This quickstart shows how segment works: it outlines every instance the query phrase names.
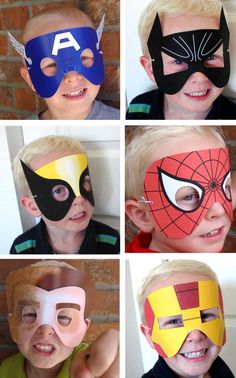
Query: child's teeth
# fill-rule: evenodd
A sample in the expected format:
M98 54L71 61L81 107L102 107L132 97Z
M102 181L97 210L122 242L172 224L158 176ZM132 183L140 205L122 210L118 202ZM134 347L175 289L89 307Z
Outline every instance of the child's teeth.
M82 93L83 95L84 89L81 89L81 90L73 92L67 93L67 96L71 97L80 96Z
M218 230L214 230L206 234L206 236L210 236L215 235L220 231Z
M53 351L53 347L52 345L44 344L36 344L35 347L36 349L42 352L51 352Z
M84 212L77 214L70 219L78 219L82 217L83 217L84 213Z
M196 352L184 353L184 355L185 357L190 359L199 358L205 355L206 351L206 349Z
M205 91L197 92L189 93L189 96L196 97L198 97L206 95L208 90L203 90Z

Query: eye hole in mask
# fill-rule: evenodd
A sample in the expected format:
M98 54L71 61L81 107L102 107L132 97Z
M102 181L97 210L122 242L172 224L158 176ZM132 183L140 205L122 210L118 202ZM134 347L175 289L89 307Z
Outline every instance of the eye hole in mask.
M51 77L56 75L58 71L58 67L56 61L54 59L50 58L43 58L40 63L40 67L44 75L48 77Z
M175 316L170 316L158 318L158 324L160 329L164 329L177 328L184 327L184 320L187 321L192 319L184 319L183 321L183 316L181 315L173 315ZM220 308L216 307L214 308L206 309L200 311L200 315L201 323L205 323L219 318L219 309Z
M163 188L165 194L170 203L175 207L180 210L185 210L183 211L190 212L196 210L200 206L203 199L204 189L197 185L190 182L172 177L162 172L160 174L161 181Z
M225 195L227 199L231 201L232 200L231 191L231 176L229 171L228 173L225 177L222 184L222 188Z
M71 323L72 319L72 315L70 310L68 309L64 309L60 311L59 312L57 315L57 322L62 326L66 327Z
M164 75L169 75L174 74L180 72L187 71L192 63L189 59L183 59L185 58L180 56L178 57L173 57L163 52L161 52L163 63L163 71ZM224 67L223 46L221 46L217 51L211 54L208 54L201 64L207 68L220 68Z
M93 66L94 62L94 55L92 51L93 50L86 48L88 49L84 49L81 54L80 57L81 62L85 67L89 68Z
M62 202L67 200L70 194L68 188L64 185L57 185L55 186L54 186L51 192L53 199L54 199L59 202Z
M84 187L85 191L90 192L92 188L91 184L90 177L89 175L86 175L83 181L83 189Z
M23 323L27 324L31 324L35 322L37 318L37 313L36 309L32 306L28 306L30 305L26 306L25 306L22 311L22 317Z
M202 310L200 311L201 321L203 323L211 321L219 318L219 308L217 307L213 308L207 309L206 310Z

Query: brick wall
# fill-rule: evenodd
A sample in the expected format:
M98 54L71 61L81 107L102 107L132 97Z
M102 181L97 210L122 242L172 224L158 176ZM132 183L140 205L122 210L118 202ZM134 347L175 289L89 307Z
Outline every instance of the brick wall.
M99 334L105 330L113 328L118 329L119 327L119 260L98 260L92 259L90 260L63 260L66 262L76 267L87 274L94 279L96 286L96 295L94 298L94 306L90 317L92 321L84 341L93 341ZM4 284L7 274L11 271L35 262L40 260L7 259L9 260L0 260L0 361L9 356L17 352L17 348L11 339L7 321L7 312L5 296L5 288Z
M231 170L236 170L236 126L222 126L221 128L223 131L225 138L225 140L230 152ZM224 249L225 252L236 252L236 209L234 212L234 222L232 223L230 231L226 239ZM137 228L127 216L126 217L125 233L126 237L126 244L133 239L134 235L137 234L138 230ZM131 125L130 127L126 127L126 137L129 135L133 128Z
M48 0L1 0L0 3L0 119L23 119L36 110L43 107L43 103L38 101L37 97L33 93L28 87L20 75L19 70L22 64L20 56L14 51L7 38L7 31L10 31L21 43L21 32L29 18L37 14L41 11L53 7L75 6L79 8L90 16L96 26L98 25L104 12L106 16L105 26L102 38L101 45L104 57L105 69L105 81L101 88L98 98L107 104L119 107L119 55L120 51L119 42L119 1L115 0L51 0L48 6Z

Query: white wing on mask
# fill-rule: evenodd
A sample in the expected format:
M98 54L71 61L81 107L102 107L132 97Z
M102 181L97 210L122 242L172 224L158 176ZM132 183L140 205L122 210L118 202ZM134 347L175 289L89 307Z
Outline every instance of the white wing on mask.
M32 64L32 60L29 58L27 58L25 51L25 46L16 40L10 32L8 32L8 37L12 45L17 52L30 64Z

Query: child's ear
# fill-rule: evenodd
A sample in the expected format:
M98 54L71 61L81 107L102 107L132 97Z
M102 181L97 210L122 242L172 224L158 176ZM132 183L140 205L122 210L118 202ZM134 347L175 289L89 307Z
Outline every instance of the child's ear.
M20 69L20 73L22 77L26 82L31 89L35 92L36 92L32 82L27 68L25 67L21 67Z
M142 323L141 323L140 327L141 331L145 337L151 347L151 348L155 349L155 347L152 341L150 333L150 329L146 324Z
M42 214L37 205L34 199L32 198L26 197L28 196L22 196L20 200L21 204L32 216L37 217L41 216L41 214Z
M125 206L126 213L128 216L133 222L137 227L139 229L144 232L148 233L152 232L153 228L154 228L152 218L151 218L148 210L146 205L142 203L137 202L139 201L129 199L129 200L126 201Z
M91 320L87 318L86 317L85 322L87 327L86 329L87 331L91 323Z
M145 70L151 81L155 82L155 78L153 72L151 58L149 58L145 56L141 56L140 58L140 62L143 67Z

